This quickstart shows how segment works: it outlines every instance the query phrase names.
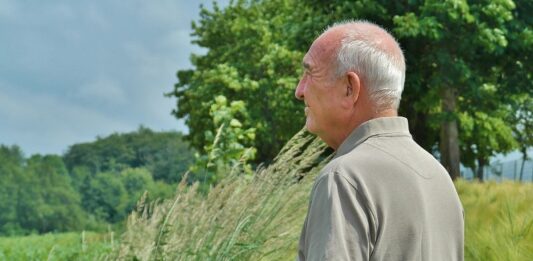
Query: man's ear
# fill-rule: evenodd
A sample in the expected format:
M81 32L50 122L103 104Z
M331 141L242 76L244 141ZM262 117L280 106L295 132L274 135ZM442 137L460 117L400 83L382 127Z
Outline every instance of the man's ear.
M357 101L360 93L361 87L361 82L359 76L354 72L349 71L346 75L348 80L347 82L346 91L346 95L351 97L351 99L354 105Z

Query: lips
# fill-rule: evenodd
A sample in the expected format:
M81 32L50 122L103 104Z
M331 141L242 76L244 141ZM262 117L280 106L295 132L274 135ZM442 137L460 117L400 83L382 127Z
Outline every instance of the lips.
M309 112L309 108L307 105L304 110L305 111L305 115L307 116Z

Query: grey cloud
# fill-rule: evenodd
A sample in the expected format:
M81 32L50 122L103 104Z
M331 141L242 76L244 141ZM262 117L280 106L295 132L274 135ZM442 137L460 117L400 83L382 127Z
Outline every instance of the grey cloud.
M164 97L164 93L169 92L176 81L175 74L177 70L191 67L189 60L191 52L200 53L206 51L190 44L191 20L198 18L200 3L211 7L211 1L145 1L137 0L125 2L116 0L104 1L24 1L0 0L0 29L2 36L0 43L0 92L0 144L20 144L22 149L29 152L59 153L74 142L93 139L97 135L106 135L116 131L131 131L141 124L156 130L178 129L186 133L187 129L182 120L177 120L169 114L175 106L175 100ZM226 0L219 5L227 5Z
M118 105L123 105L126 101L126 96L122 88L119 83L114 80L106 78L98 78L93 81L81 86L76 90L76 94L79 98L94 101L94 100L99 101L104 103L108 103Z
M136 126L112 117L108 114L103 114L89 108L83 107L60 98L43 94L38 94L0 84L0 117L9 123L0 125L0 143L7 144L18 143L27 153L60 153L69 144L93 139L97 134L111 133L115 131L128 131L136 128Z

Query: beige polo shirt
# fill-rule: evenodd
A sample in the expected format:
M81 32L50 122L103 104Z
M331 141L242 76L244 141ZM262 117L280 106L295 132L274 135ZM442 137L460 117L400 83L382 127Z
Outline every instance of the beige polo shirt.
M332 161L326 165L317 178L312 189L308 212L302 231L299 246L298 260L402 260L406 261L425 260L441 260L446 261L463 260L464 240L464 221L463 210L457 193L449 175L436 159L413 141L409 132L407 120L401 117L371 119L354 130L338 149Z

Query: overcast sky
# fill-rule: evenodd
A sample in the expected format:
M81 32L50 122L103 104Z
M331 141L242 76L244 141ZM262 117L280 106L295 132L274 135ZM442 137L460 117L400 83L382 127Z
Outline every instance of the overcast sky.
M0 0L0 144L20 146L27 156L36 153L46 154L51 153L62 154L71 144L95 140L96 136L106 136L114 132L127 132L136 130L141 124L156 131L171 130L187 131L183 121L179 121L170 114L177 100L164 97L163 93L171 91L177 80L175 75L177 70L191 67L189 60L189 54L205 52L198 47L190 44L191 21L198 19L199 5L211 6L211 1L195 0L159 0L145 1L139 0L121 1L115 0L83 1L32 1ZM223 7L229 1L218 1Z

